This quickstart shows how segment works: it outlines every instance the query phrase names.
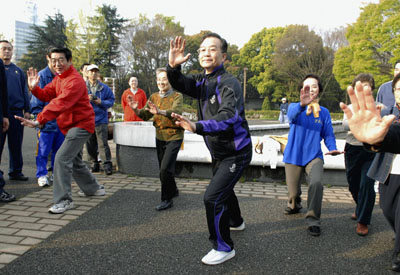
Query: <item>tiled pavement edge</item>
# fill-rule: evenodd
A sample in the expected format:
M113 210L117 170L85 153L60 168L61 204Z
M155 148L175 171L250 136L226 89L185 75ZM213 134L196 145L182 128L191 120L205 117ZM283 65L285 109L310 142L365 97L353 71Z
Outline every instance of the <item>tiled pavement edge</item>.
M100 183L104 185L106 189L106 195L102 197L79 197L77 193L80 190L74 182L72 190L75 204L75 208L66 212L65 214L52 214L48 213L48 208L53 204L52 199L52 188L45 188L40 191L32 193L11 203L5 204L0 207L0 269L20 256L49 236L80 216L109 197L115 192L121 189L140 190L158 192L161 190L159 179L155 178L141 177L134 177L123 174L117 173L110 176L105 176L101 174L95 174ZM267 198L283 200L287 200L287 189L285 185L260 182L245 182L236 184L235 191L238 197L246 197ZM204 192L209 182L208 180L190 179L178 178L177 182L180 193L187 194L200 194ZM338 203L353 203L349 191L344 187L333 187L329 188L325 187L324 192L324 201ZM303 199L307 200L307 186L302 186ZM379 196L377 196L377 203L379 200Z

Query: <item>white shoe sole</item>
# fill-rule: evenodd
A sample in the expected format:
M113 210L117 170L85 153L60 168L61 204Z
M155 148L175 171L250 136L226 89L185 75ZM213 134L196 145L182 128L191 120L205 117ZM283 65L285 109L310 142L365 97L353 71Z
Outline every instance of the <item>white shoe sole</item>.
M233 231L241 231L245 230L245 223L243 222L240 226L236 227L230 227L230 230Z
M54 208L52 207L48 209L48 212L54 214L60 214L66 212L68 210L70 210L74 208L74 204L72 201L67 207L63 208Z
M202 263L208 265L216 265L221 264L235 257L235 250L232 250L232 251L226 254L226 256L217 260L209 260L204 258L206 258L208 254L202 259Z

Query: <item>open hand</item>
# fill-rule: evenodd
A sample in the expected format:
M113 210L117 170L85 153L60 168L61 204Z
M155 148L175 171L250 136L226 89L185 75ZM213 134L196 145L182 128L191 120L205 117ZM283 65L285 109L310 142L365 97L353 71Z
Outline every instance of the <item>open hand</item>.
M157 107L153 102L149 101L148 102L148 106L150 107L145 109L154 115L155 115L159 113L159 109Z
M187 41L180 36L178 36L174 38L176 39L170 41L169 60L169 66L173 68L174 68L185 62L189 59L191 54L189 52L185 57L184 52L185 46Z
M40 77L38 76L37 69L30 67L27 72L28 86L31 91L33 89L38 85Z
M128 104L133 110L137 110L138 106L138 101L135 101L133 97L130 95L129 94L127 98L128 100Z
M180 126L181 127L186 130L187 130L191 132L196 132L196 127L195 123L192 122L187 118L181 115L174 113L172 113L171 116L176 119L176 125Z
M390 126L395 118L395 115L389 115L382 118L378 109L376 108L374 99L370 87L366 86L363 87L361 83L357 83L355 87L357 94L351 86L347 87L347 92L351 100L353 111L345 104L341 102L340 106L348 118L348 123L351 133L361 142L372 144L377 144L382 142L389 129Z

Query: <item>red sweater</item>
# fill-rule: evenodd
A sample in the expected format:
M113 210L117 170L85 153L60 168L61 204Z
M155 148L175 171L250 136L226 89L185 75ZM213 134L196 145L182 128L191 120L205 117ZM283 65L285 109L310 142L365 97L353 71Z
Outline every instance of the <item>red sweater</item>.
M67 134L68 130L75 127L84 129L91 133L94 133L95 125L95 116L94 111L90 103L85 82L81 76L71 64L70 68L60 75L56 76L51 83L47 85L42 89L37 86L31 92L40 100L44 102L51 102L45 106L42 112L37 115L37 120L40 124L44 124L49 121L56 119L61 132L65 135Z
M129 88L124 91L124 92L121 98L121 103L124 113L124 121L143 121L142 119L138 117L128 104L128 98L127 100L128 95L132 95L135 101L138 101L138 109L142 109L145 105L147 101L147 98L145 92L141 89L139 87L135 95L131 92L130 88Z

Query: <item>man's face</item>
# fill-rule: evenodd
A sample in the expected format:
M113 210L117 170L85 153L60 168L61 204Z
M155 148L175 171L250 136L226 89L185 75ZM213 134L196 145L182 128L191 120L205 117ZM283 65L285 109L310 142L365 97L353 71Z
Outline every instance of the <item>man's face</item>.
M399 72L400 74L400 63L396 63L394 71L394 76L396 76Z
M12 58L13 52L13 48L10 43L5 42L1 42L0 45L0 57L3 61L4 63L9 64L9 61L10 63Z
M310 96L314 96L319 94L319 91L318 80L314 78L309 77L311 78L307 78L303 83L303 89L308 86L310 89Z
M165 72L161 72L157 74L157 85L159 90L164 93L170 90L171 88L171 86L168 80L167 73Z
M81 71L83 78L87 78L88 77L88 73L87 68L88 65L84 65Z
M136 90L138 85L138 81L136 77L131 77L129 81L129 83L130 87L134 90Z
M48 61L48 66L53 74L55 74L55 72L56 72L54 67L49 56L47 55L46 54L47 63Z
M219 66L225 61L226 57L226 53L222 53L221 47L222 45L221 41L217 38L213 37L208 37L202 42L198 51L199 55L199 60L201 67L205 69L207 73L211 73L215 68Z
M72 64L72 60L69 61L68 62L64 53L51 53L50 60L50 62L54 68L54 71L55 69L56 73L61 74L69 69L69 68Z
M396 85L395 83L394 92L393 90L394 94L395 100L397 104L400 104L400 81L397 81Z
M92 83L97 81L99 76L99 71L97 69L93 69L89 71L87 71L87 76L90 82L92 82Z

